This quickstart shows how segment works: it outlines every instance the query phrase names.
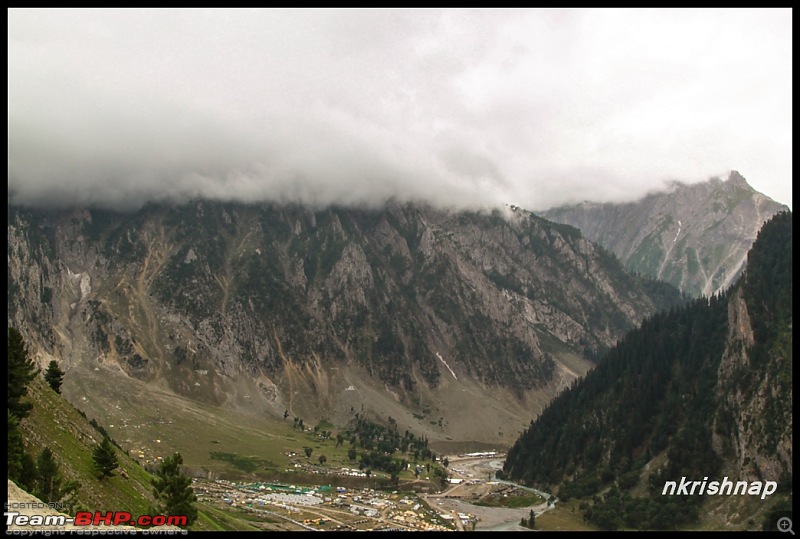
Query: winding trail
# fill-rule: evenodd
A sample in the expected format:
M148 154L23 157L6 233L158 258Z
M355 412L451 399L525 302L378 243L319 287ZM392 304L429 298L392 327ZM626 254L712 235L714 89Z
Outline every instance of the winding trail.
M441 493L422 495L427 503L443 515L453 515L460 512L474 515L479 518L475 529L481 531L530 530L519 526L521 518L527 518L532 509L537 516L553 508L558 499L556 498L549 504L551 494L546 492L507 481L496 479L496 471L502 469L504 459L498 456L484 457L450 456L448 459L451 478L462 479L460 483L452 485ZM508 485L541 496L545 501L536 505L518 508L478 506L470 503L469 499L475 499L476 493L481 497L497 490L497 485Z

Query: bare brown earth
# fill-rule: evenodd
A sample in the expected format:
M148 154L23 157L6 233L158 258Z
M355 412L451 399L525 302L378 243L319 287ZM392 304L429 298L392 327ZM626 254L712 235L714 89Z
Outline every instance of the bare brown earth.
M109 362L86 361L72 365L64 381L63 396L77 408L106 428L114 439L131 452L145 446L161 456L180 451L188 465L201 465L207 456L209 439L224 439L226 430L252 427L261 436L271 437L269 424L281 421L285 409L294 417L302 417L309 427L327 419L339 431L357 412L373 421L385 423L393 417L401 431L406 429L429 440L431 449L439 455L491 450L504 451L517 439L522 431L555 393L573 379L554 380L546 389L528 392L522 400L506 389L481 387L464 377L446 377L438 391L424 396L431 405L424 415L417 415L383 386L372 380L354 365L339 368L331 377L329 396L334 403L330 411L308 410L304 413L281 402L277 407L254 380L241 377L227 380L226 403L219 407L206 405L179 395L155 383L147 383L128 376ZM227 451L243 454L251 449L230 446ZM301 402L310 399L301 391L295 397Z

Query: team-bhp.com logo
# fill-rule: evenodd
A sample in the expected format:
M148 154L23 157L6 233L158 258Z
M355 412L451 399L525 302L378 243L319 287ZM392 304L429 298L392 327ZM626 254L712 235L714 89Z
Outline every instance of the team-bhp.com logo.
M107 512L104 514L100 512L89 512L83 511L76 513L73 524L76 526L103 525L115 525L154 526L168 525L181 526L186 526L188 521L188 517L183 515L156 515L152 516L148 515L143 515L135 519L132 516L129 512Z
M76 513L75 517L68 517L64 515L24 515L14 511L5 511L6 526L43 526L62 527L68 524L78 527L85 526L135 526L139 527L171 525L180 527L187 525L188 519L186 515L142 515L135 518L128 512L123 511L111 512L96 512L80 511Z

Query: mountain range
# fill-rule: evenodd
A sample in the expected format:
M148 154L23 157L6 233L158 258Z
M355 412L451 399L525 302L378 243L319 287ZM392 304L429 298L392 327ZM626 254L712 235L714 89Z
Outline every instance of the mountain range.
M307 424L342 426L358 417L413 431L438 451L511 447L504 472L517 481L548 486L563 498L593 496L610 485L611 494L581 511L598 528L663 526L641 512L683 511L689 526L700 505L681 499L668 508L646 505L625 509L625 494L643 498L671 473L724 473L750 479L767 477L791 485L791 265L791 212L753 190L737 172L727 179L692 185L679 184L631 204L585 204L537 215L516 206L483 211L456 211L409 203L360 208L228 203L202 199L180 204L149 204L128 214L99 208L41 209L8 205L8 323L23 334L41 368L54 359L66 373L62 393L76 408L106 428L123 446L185 452L189 465L208 467L209 449L194 442L198 435L240 441L250 452L281 430L287 417L305 418ZM739 509L717 506L727 523Z
M540 213L544 218L578 227L586 237L612 251L629 270L669 282L692 297L701 295L710 296L730 286L742 271L748 251L763 223L773 215L789 208L752 189L740 172L732 171L726 178L714 177L708 181L690 184L674 181L665 190L653 192L639 200L627 203L599 203L589 202L553 208Z
M284 414L343 422L362 407L391 415L406 426L424 427L431 437L509 443L535 411L576 378L586 373L603 353L644 318L684 300L674 287L626 272L613 254L583 238L579 231L513 207L487 212L451 212L418 205L391 205L373 210L334 208L315 211L306 208L197 202L181 205L148 205L131 215L90 209L46 211L9 207L9 320L23 331L43 362L56 358L66 372L64 395L98 404L86 413L105 415L118 395L88 381L96 377L140 382L198 402L279 417Z

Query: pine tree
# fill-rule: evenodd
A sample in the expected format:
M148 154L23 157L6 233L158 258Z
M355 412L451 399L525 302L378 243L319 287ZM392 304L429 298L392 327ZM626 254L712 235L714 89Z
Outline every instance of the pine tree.
M45 503L54 501L53 496L54 492L57 488L60 481L59 465L55 460L51 451L48 447L44 447L40 453L36 463L37 475L37 483L35 491L35 495L41 499Z
M179 470L183 461L179 452L165 459L161 464L153 480L154 494L159 505L156 509L159 514L170 516L187 516L187 525L191 525L197 518L198 514L194 505L196 497L191 485L191 479Z
M27 346L21 334L14 327L8 327L8 355L7 359L8 381L8 410L21 420L27 416L33 405L23 398L27 395L28 386L39 371L29 357Z
M7 442L7 477L19 485L22 474L24 449L22 435L17 417L9 409L7 412L8 417L7 430L8 439Z
M118 461L115 450L111 441L106 435L102 442L96 446L93 452L93 460L96 471L100 474L100 480L107 476L113 476L113 471L118 465Z
M46 371L44 376L45 380L56 393L61 393L61 387L65 373L59 368L58 364L55 360L51 360Z
M17 417L9 410L7 413L8 421L7 425L8 431L8 436L7 455L8 461L7 476L25 491L32 492L36 485L36 464L32 456L25 450L23 442L22 434Z
M22 468L19 480L17 484L21 488L29 492L35 491L38 471L36 467L36 463L30 452L25 451L22 456Z
M37 458L36 465L36 485L34 494L43 502L48 503L59 501L63 495L62 486L63 479L60 472L60 467L54 457L52 452L48 447L44 447Z

